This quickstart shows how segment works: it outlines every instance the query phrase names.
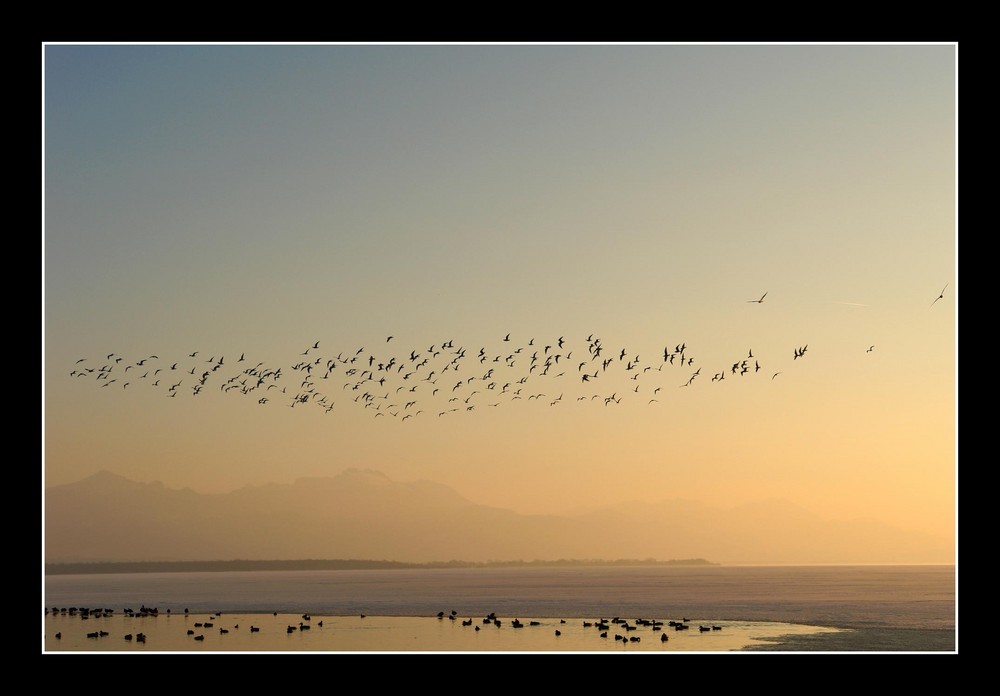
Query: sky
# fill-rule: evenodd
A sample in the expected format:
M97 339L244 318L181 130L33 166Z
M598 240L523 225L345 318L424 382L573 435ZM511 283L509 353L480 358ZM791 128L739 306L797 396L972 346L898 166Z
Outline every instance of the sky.
M957 476L957 46L952 44L845 45L72 45L43 45L43 487L74 482L102 470L208 494L368 467L400 481L437 480L476 502L530 514L561 513L628 501L694 500L725 506L782 498L828 519L868 519L949 540L955 536Z

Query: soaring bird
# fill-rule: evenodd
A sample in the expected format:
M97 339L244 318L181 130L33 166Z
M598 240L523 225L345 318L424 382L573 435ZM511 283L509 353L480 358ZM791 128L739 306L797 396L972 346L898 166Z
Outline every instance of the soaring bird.
M749 303L762 303L764 299L768 293L766 291L761 297L760 299L756 300L746 301Z
M943 299L944 295L943 296L944 290L948 287L948 283L942 289L942 290L938 297L932 302L930 306L933 306L938 300Z

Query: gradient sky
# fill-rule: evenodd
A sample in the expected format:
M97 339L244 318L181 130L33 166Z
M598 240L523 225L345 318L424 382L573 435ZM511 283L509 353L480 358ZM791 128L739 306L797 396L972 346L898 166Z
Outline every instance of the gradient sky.
M395 480L432 479L475 501L527 513L563 512L619 501L683 498L725 505L781 497L829 519L869 518L951 540L955 533L957 461L957 45L487 45L165 46L49 45L44 47L43 486L73 482L105 468L130 478L210 493L357 468L379 469ZM561 335L574 356L563 377L530 375L521 400L492 398L481 382L471 411L446 413L450 380L408 412L380 417L358 404L341 365L323 386L333 410L220 389L244 365L282 366L288 392L300 390L300 355L318 341L308 358L373 353L402 360L450 340L468 350L459 378L482 376L477 354L508 355L517 347L553 345ZM177 398L125 366L155 354L162 369L179 362ZM596 335L618 371L585 384L576 371ZM196 397L188 368L224 354L226 363ZM662 366L664 348L683 343L692 366ZM113 384L70 373L114 363ZM741 376L728 370L751 350L762 370ZM651 371L631 382L623 364L635 355Z

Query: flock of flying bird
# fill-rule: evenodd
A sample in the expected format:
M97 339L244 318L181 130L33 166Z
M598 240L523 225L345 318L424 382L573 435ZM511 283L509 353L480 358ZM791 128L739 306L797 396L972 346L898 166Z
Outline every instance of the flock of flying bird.
M547 401L555 407L569 391L585 389L587 394L575 397L577 401L599 401L608 406L620 404L623 398L640 398L656 404L665 386L689 387L701 376L702 372L686 342L664 347L662 353L649 360L622 347L609 352L600 338L590 334L582 348L572 348L563 335L544 342L532 338L516 347L509 333L502 340L503 350L469 349L450 340L421 349L391 350L392 335L379 350L353 349L332 355L322 354L319 340L305 347L293 365L273 367L261 362L249 364L244 353L234 359L193 351L180 361L164 360L155 354L133 361L111 352L97 365L87 358L79 359L70 376L93 381L102 388L138 389L153 388L174 399L180 394L196 396L215 386L223 393L252 397L261 405L283 403L290 407L317 406L330 413L338 401L371 410L373 417L392 416L407 420L432 411L439 416L522 400ZM712 383L756 375L763 367L751 349L711 376ZM618 385L605 394L598 390L600 384L614 381ZM793 360L805 356L808 344L793 350ZM626 379L610 380L612 374Z
M156 389L171 399L183 394L196 397L211 389L255 399L260 406L278 403L294 408L319 407L329 414L337 404L369 410L373 417L394 417L404 421L417 417L442 416L500 406L522 400L560 405L567 393L583 393L570 399L600 403L609 408L627 398L655 404L665 395L664 388L689 387L708 375L685 342L668 345L651 358L619 346L611 350L593 333L582 343L571 344L565 336L516 342L508 332L495 349L463 347L451 339L422 348L397 349L392 334L376 349L357 348L325 353L319 341L308 344L291 365L273 366L260 362L251 365L243 352L236 358L193 351L180 360L165 360L154 354L133 361L115 353L106 354L103 360L78 359L70 376L94 381L99 387L125 390ZM712 372L711 383L753 378L764 368L751 348ZM792 349L793 362L806 356L808 343ZM763 303L767 293L749 302ZM784 372L769 373L772 381Z

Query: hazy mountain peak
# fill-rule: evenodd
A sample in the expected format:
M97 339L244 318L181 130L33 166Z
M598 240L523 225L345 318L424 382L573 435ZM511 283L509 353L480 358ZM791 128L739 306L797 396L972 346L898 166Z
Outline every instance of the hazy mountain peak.
M823 519L788 501L768 500L725 510L692 500L611 505L580 515L526 515L473 503L445 484L430 481L396 482L380 471L352 468L333 476L298 479L294 484L268 484L212 496L133 481L104 470L77 483L47 488L45 504L45 554L48 561L121 560L179 560L337 558L376 558L420 562L455 559L470 561L573 558L708 558L725 563L868 563L931 562L949 558L947 545L883 525L836 522Z
M86 478L80 482L102 483L113 482L126 482L135 483L132 480L106 469L103 469Z
M394 482L383 472L371 469L361 469L352 467L345 470L338 474L334 478L341 482L347 483L347 482L370 485L390 485Z
M106 469L103 469L77 482L48 487L48 490L58 489L68 487L91 491L96 490L116 490L127 488L147 487L152 484L143 483L132 480L110 471Z

